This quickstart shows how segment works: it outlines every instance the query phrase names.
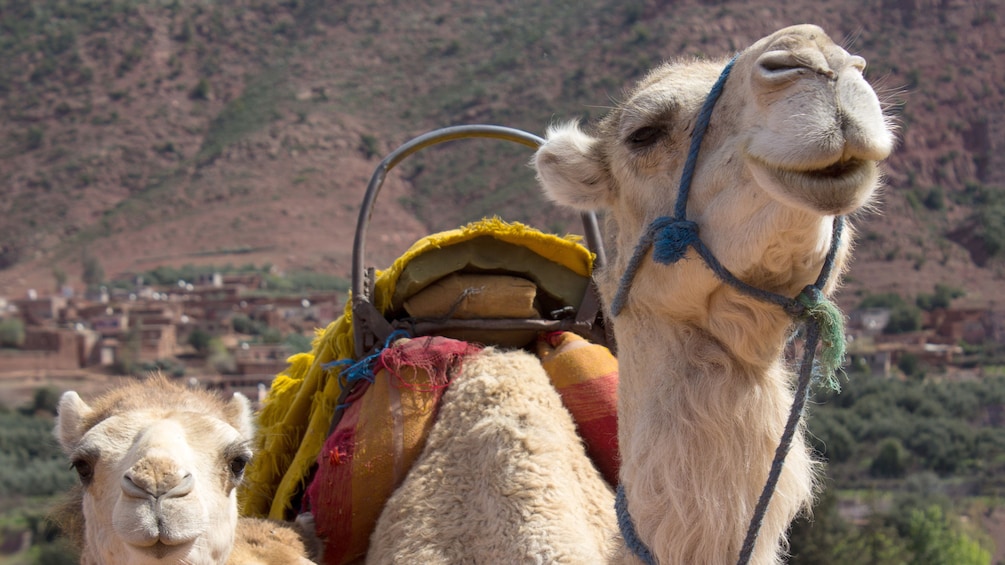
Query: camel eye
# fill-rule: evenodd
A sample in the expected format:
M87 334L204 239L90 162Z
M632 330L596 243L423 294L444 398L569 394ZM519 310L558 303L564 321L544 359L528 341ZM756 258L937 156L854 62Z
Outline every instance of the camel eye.
M83 485L85 486L89 484L93 478L93 466L91 462L85 459L76 459L71 462L71 468L76 471Z
M229 463L229 470L235 478L240 478L242 475L250 459L250 455L242 454L231 459Z
M655 143L662 137L664 131L661 127L645 126L634 131L627 137L627 143L635 149L639 149L647 147Z

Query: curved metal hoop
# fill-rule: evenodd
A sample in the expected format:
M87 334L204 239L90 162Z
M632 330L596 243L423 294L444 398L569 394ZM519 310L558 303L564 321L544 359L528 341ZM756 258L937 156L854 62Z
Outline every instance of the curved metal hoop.
M519 129L493 125L463 125L438 129L412 139L399 147L380 162L373 173L362 202L357 222L353 247L352 270L352 295L354 330L358 354L363 340L366 323L361 323L374 313L363 311L371 303L364 258L366 237L376 199L389 171L409 156L423 149L437 144L460 139L481 138L497 139L518 143L536 150L545 142L541 137ZM606 261L597 218L593 212L583 212L581 216L588 248L596 255L595 266L602 266Z

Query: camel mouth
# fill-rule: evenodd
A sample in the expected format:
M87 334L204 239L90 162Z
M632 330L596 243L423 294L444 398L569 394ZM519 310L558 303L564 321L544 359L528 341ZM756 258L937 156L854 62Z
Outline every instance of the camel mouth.
M856 158L836 161L824 167L802 170L793 169L772 165L754 157L748 155L751 170L757 183L790 204L826 214L842 214L851 212L865 203L878 183L878 168L876 162Z
M822 168L813 170L805 171L804 174L810 177L820 179L829 179L838 180L845 177L851 176L855 176L862 168L867 166L865 161L858 159L849 159L849 160L836 162L829 166Z
M162 559L185 548L188 544L181 544L169 545L159 539L152 544L144 546L134 546L138 551L142 553L158 559Z

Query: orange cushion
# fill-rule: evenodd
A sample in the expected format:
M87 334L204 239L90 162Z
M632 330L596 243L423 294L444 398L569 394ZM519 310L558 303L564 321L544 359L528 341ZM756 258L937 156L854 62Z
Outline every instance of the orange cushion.
M587 453L607 481L613 486L618 484L619 460L617 429L617 390L619 373L617 360L606 347L592 343L573 333L565 332L555 332L541 336L537 343L537 353L553 384L559 392L565 406L571 413L587 449Z

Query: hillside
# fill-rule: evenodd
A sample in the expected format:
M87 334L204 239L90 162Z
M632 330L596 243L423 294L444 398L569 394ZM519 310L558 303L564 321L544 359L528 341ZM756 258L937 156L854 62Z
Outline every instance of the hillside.
M1001 258L1005 229L993 214L1005 184L1005 41L999 0L901 0L828 2L631 1L595 0L553 2L245 0L225 3L136 1L0 0L0 163L0 294L20 294L27 288L52 289L61 275L79 288L83 258L97 257L107 275L144 271L159 265L250 263L348 276L352 235L362 193L379 157L413 136L436 127L464 123L500 123L540 133L555 120L598 118L629 83L662 59L679 56L723 56L786 24L815 22L870 62L867 74L901 125L901 145L886 165L888 186L875 212L858 218L862 239L843 297L850 304L864 291L930 292L935 281L961 286L972 300L987 303L1005 289ZM385 265L418 236L490 213L555 230L575 228L574 216L541 204L525 148L470 140L429 150L407 161L385 186L371 232L369 264Z

